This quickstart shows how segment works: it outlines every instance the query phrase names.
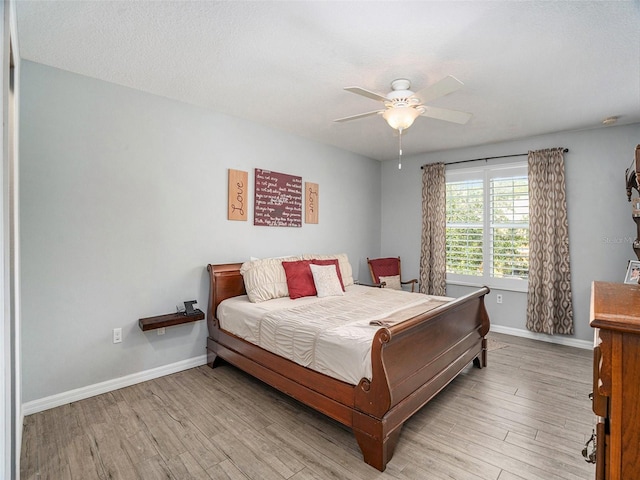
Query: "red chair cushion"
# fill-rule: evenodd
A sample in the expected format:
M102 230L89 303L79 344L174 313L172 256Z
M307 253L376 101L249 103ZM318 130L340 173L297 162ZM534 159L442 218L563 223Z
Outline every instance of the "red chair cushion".
M369 261L373 270L375 283L379 283L379 276L391 276L400 275L399 268L399 263L398 258L390 257L392 258L388 258L370 259Z

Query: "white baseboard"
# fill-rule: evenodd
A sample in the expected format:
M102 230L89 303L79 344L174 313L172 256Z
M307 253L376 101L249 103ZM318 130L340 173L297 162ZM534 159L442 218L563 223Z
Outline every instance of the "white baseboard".
M103 382L72 390L22 404L22 415L24 416L39 412L104 393L122 388L146 381L206 364L208 357L204 354L199 356L151 369L135 373Z
M506 327L492 324L490 330L493 332L532 339L552 343L584 349L593 349L593 342L591 341L580 340L562 335L551 335L533 332L526 330L518 329L510 327Z

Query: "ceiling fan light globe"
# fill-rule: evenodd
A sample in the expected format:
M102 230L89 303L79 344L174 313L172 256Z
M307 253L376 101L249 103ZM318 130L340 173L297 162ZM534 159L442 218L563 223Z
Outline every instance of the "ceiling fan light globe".
M416 117L420 114L416 109L409 106L404 106L400 107L396 107L388 109L383 113L383 117L392 128L399 130L404 130L410 127L413 123Z

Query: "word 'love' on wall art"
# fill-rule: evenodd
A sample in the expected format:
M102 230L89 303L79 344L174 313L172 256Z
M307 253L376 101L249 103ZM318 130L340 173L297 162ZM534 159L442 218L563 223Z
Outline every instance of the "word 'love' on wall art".
M319 185L315 183L305 182L305 198L306 204L305 219L305 223L312 224L319 224Z
M254 225L269 226L302 227L302 177L255 168Z
M230 169L228 171L228 220L234 220L247 221L247 200L248 178L248 172Z

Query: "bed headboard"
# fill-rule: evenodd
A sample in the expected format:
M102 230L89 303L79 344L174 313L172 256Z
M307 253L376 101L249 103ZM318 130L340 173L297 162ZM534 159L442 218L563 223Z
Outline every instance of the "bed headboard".
M215 317L217 308L220 302L228 298L246 294L243 278L240 272L241 263L234 263L230 264L223 264L217 265L209 264L207 268L210 276L210 287L208 313L208 318L212 319Z

